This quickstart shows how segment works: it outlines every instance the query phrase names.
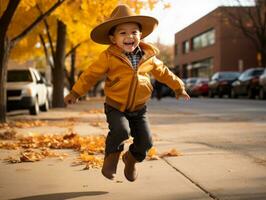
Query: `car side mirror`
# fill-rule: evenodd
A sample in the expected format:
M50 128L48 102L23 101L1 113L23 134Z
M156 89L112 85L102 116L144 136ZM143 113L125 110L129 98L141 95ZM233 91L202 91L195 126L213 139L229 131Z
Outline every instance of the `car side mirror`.
M43 84L44 83L43 79L41 79L36 82L39 84Z

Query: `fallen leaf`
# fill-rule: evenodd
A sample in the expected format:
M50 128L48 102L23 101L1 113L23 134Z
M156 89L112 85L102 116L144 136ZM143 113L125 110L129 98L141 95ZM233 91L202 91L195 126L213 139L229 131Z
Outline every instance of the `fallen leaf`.
M5 129L7 130L1 133L0 134L0 139L5 140L7 140L14 139L17 133L13 128L9 128L9 127Z
M161 154L160 157L161 158L166 157L170 157L181 156L182 154L175 149L174 148L169 151Z
M13 163L11 164L17 163L21 163L21 160L19 158L11 156L8 157L4 159L4 160L8 162L9 163Z
M86 165L84 169L85 170L92 168L100 168L103 164L103 158L101 158L97 156L93 155L90 155L86 152L84 152L80 154L80 158L78 158L82 161L86 163Z
M148 151L146 159L149 160L159 160L159 157L157 155L157 149L154 147L153 147Z

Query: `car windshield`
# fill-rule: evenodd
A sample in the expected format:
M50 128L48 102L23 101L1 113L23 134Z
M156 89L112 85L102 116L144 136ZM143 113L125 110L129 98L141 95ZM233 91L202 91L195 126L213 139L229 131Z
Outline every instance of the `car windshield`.
M32 77L29 70L9 70L7 76L7 82L33 82Z
M254 70L252 73L253 76L259 76L263 73L263 69L256 69L258 70Z
M196 83L197 79L198 78L190 78L188 79L187 79L186 83L192 84Z
M224 72L226 73L221 73L219 77L221 78L219 79L236 79L239 75L241 73L235 72Z
M204 83L208 83L208 79L206 78L200 78L202 79L198 79L196 82L196 84Z

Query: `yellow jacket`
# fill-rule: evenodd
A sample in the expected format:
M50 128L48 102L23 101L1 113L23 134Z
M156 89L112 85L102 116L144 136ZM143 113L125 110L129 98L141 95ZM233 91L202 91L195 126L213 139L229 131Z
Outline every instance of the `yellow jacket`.
M181 79L174 75L156 56L158 52L155 48L148 44L141 42L140 47L144 53L144 54L139 63L137 70L133 69L130 61L122 51L121 49L114 45L111 45L108 49L101 53L98 59L83 72L79 79L72 88L72 92L80 96L84 95L99 79L106 75L104 92L106 96L106 103L123 112L126 110L133 111L141 109L151 96L153 88L150 79L150 74L154 76L155 79L166 84L175 91L177 95L181 94L184 89L184 85Z

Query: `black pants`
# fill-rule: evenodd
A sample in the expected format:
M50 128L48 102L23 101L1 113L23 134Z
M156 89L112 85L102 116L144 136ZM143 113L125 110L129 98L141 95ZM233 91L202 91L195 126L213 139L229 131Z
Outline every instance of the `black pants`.
M152 147L152 139L148 121L146 114L146 106L140 110L132 112L122 112L112 107L105 103L105 112L108 124L109 124L109 132L106 141L105 155L107 156L108 154L123 151L124 147L124 142L128 139L130 135L133 137L133 143L130 145L129 150L137 161L141 162L145 159L147 151Z

